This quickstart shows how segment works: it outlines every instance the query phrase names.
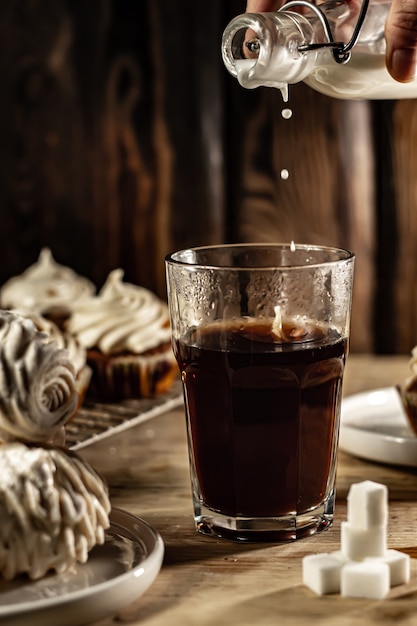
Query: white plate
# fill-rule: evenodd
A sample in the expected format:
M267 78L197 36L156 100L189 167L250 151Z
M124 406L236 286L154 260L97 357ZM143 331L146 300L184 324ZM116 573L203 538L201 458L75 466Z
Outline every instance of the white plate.
M9 583L5 581L0 582L0 624L11 626L78 626L110 615L132 602L144 593L154 581L161 567L164 551L163 541L157 531L140 518L115 508L110 515L111 524L104 544L93 549L86 564L76 566L73 571L62 574L48 576L38 581L30 581L23 578Z
M373 461L398 465L417 467L417 438L413 433L407 419L398 393L395 387L388 387L346 397L342 400L340 439L340 448L356 456Z

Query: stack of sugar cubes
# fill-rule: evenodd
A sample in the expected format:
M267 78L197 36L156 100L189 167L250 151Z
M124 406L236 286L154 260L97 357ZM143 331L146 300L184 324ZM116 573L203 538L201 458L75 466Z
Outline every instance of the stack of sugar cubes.
M303 583L318 594L340 593L345 597L380 599L386 596L390 587L407 583L410 578L410 559L408 555L399 551L387 548L388 490L385 485L368 480L351 486L347 499L348 516L341 526L341 551L329 553L309 555L303 558Z

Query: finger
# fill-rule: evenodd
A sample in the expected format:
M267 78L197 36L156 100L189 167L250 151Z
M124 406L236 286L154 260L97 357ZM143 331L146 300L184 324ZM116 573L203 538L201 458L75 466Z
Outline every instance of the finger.
M387 20L385 30L385 35L387 43L386 58L387 69L393 78L401 82L409 82L415 78L417 66L417 0L393 0L392 5Z
M246 12L263 12L274 11L280 8L284 4L284 0L280 1L281 0L247 0Z
M265 12L276 11L284 4L285 0L247 0L246 12L250 13ZM245 36L245 40L244 44L251 41L252 39L256 38L256 34L252 29L248 29ZM250 58L255 58L258 56L257 53L253 53L246 45L244 45L243 52L245 57Z

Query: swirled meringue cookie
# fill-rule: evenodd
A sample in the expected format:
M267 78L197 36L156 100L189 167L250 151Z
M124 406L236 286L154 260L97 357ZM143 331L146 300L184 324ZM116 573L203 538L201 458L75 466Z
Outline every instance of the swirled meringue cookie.
M55 262L51 252L47 247L41 250L38 261L27 269L20 275L9 279L2 287L0 291L0 302L3 309L18 309L23 308L50 318L57 323L66 318L72 309L73 304L96 292L95 286L86 278L80 276L70 268L66 267Z
M78 456L73 453L57 447L35 446L14 442L0 446L0 574L9 581L21 574L26 574L32 579L38 579L50 571L64 572L78 562L85 563L93 546L104 543L106 529L109 525L110 502L106 485L92 468Z
M125 398L153 397L169 389L178 371L171 347L171 337L167 305L149 290L123 281L123 270L117 269L111 272L99 293L74 305L72 314L66 325L67 330L76 337L87 350L87 361L93 372L88 394L97 399L106 400L119 400Z
M78 399L75 387L75 369L68 357L68 352L59 348L56 342L52 341L46 333L39 332L31 320L11 311L0 311L0 438L6 441L18 439L28 441L46 441L55 439L76 410Z
M80 343L77 338L66 331L60 328L52 321L40 315L24 309L11 311L22 315L31 320L38 331L45 333L49 336L50 340L55 342L59 348L68 352L68 358L73 365L75 370L75 377L76 389L78 396L78 407L81 406L86 394L91 377L91 369L87 364L87 358L86 349Z

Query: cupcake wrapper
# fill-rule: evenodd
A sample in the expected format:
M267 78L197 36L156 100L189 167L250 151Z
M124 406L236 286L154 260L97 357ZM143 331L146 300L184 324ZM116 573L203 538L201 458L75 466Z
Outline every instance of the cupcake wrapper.
M177 374L178 370L174 357L166 353L148 355L150 356L130 355L113 357L106 359L101 355L96 358L88 354L87 357L88 363L92 370L92 377L87 394L88 398L104 401L116 401L131 398L152 398L168 390Z

